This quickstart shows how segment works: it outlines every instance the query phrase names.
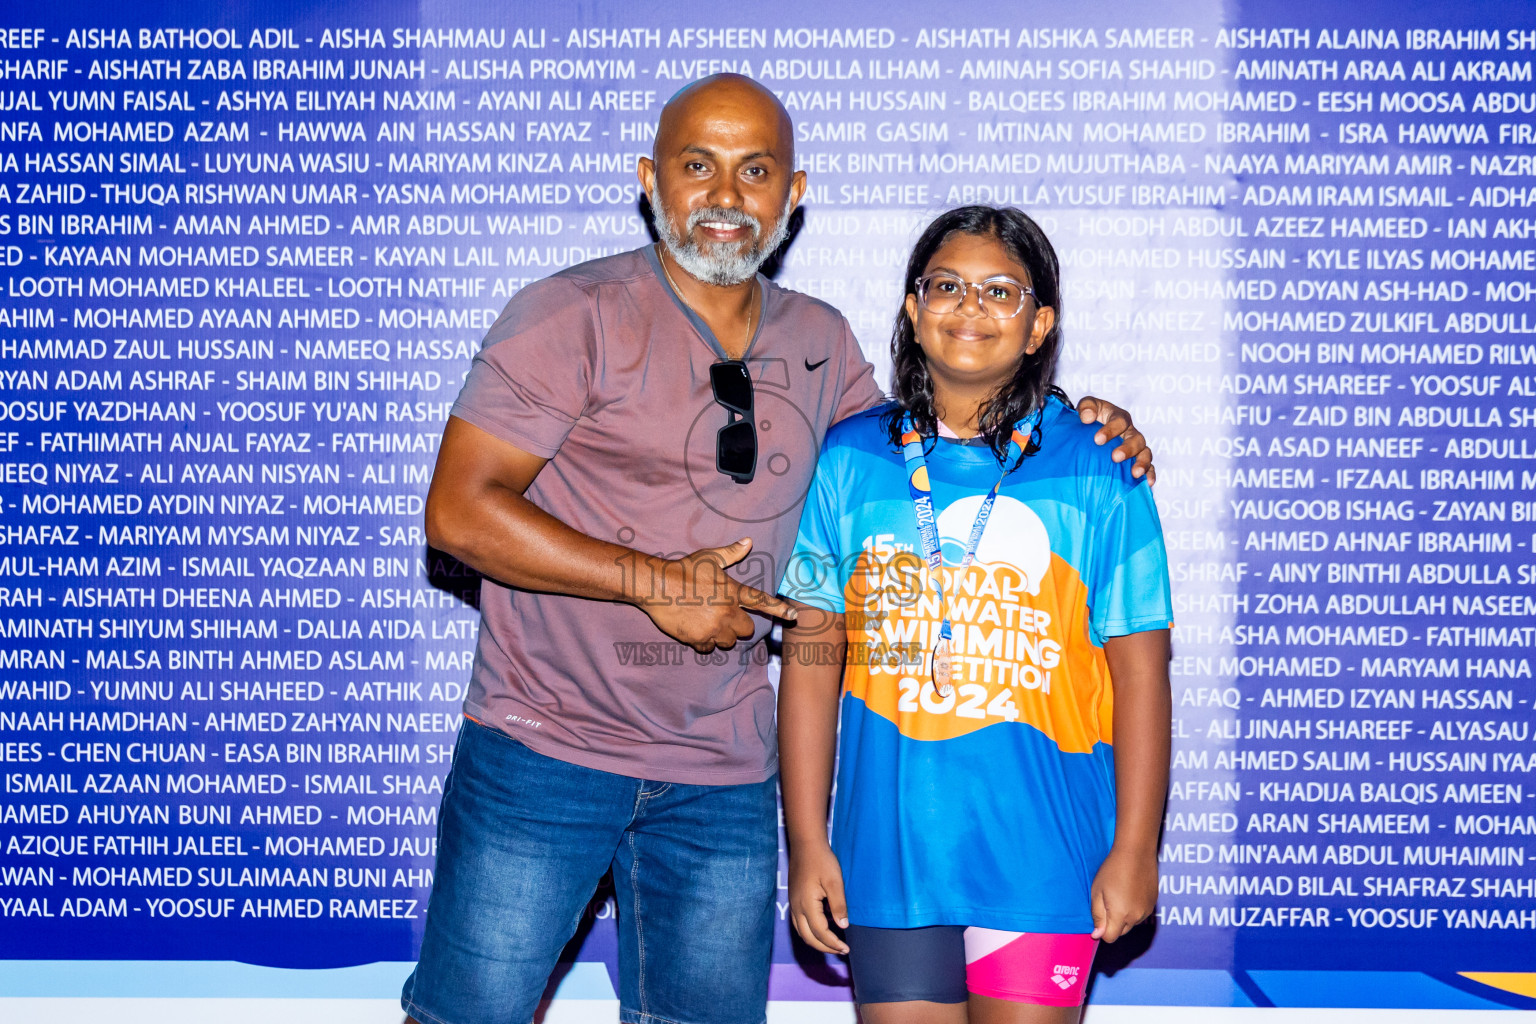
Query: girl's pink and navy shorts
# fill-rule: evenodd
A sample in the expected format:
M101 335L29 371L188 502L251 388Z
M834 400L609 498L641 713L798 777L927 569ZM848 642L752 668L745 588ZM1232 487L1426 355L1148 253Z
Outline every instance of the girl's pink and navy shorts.
M1020 933L973 927L939 926L910 929L885 929L852 925L846 930L856 1000L861 1004L908 1001L965 1002L971 993L1016 1002L1055 1006L1081 1006L1098 940L1087 934Z

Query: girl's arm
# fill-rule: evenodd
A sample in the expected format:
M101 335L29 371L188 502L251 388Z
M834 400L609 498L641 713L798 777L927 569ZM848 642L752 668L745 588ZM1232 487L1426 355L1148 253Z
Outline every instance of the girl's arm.
M801 605L798 621L784 627L778 713L781 785L790 860L789 901L793 924L805 943L825 953L847 954L847 946L830 928L824 902L840 928L847 923L841 868L828 843L827 820L836 749L838 711L846 651L845 616Z
M1095 923L1094 936L1111 943L1151 915L1157 899L1158 841L1168 785L1171 724L1171 699L1168 671L1170 651L1169 632L1166 628L1106 639L1104 649L1113 687L1114 758L1117 795L1115 838L1111 849L1092 886L1092 911Z

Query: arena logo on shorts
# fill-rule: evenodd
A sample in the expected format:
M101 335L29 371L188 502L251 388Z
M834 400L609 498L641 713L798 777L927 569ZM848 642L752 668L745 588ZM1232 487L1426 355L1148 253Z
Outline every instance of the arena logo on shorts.
M1050 980L1064 991L1068 990L1079 980L1080 968L1075 966L1061 965L1056 965L1052 968L1053 972Z

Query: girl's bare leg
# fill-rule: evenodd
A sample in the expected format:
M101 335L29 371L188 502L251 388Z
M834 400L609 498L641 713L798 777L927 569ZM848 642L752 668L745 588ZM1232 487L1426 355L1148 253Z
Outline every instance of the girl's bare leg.
M967 1024L967 1003L941 1003L926 1001L904 1001L863 1004L859 1005L859 1013L863 1024Z
M969 997L968 1010L968 1024L1077 1024L1082 1014L1082 1007L1062 1007L1020 1003L973 994Z

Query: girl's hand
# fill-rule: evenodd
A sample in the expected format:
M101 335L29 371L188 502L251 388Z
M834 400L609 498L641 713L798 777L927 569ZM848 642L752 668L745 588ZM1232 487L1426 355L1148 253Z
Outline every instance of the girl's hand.
M1133 853L1115 845L1096 875L1091 888L1091 907L1095 925L1093 937L1110 944L1152 915L1157 899L1158 868L1156 850Z
M792 850L789 865L789 903L793 924L800 937L812 948L825 953L847 955L848 946L831 930L824 904L829 905L832 918L839 927L846 928L848 923L842 875L839 862L829 846L823 844L812 849Z

